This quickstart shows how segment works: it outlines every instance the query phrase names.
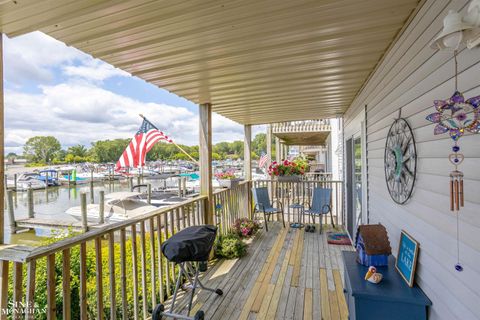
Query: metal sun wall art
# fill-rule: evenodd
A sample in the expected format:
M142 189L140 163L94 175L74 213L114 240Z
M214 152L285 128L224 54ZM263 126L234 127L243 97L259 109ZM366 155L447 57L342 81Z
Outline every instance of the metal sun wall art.
M452 147L452 153L447 157L454 167L454 170L450 172L450 210L456 213L457 217L457 263L454 268L458 271L464 270L460 263L459 252L459 228L458 217L460 208L464 206L464 185L463 181L464 173L458 170L458 166L464 161L464 155L460 152L460 147L458 144L459 139L467 132L476 133L480 133L480 122L479 118L480 110L480 96L473 97L465 101L463 94L456 90L452 97L446 100L435 100L434 103L435 112L427 116L426 119L436 124L433 134L437 135L445 133L449 134L454 143Z
M416 173L416 150L414 137L411 128L404 118L398 118L391 126L387 136L384 159L385 176L388 190L392 198L396 203L401 204L406 203L412 194L414 186Z

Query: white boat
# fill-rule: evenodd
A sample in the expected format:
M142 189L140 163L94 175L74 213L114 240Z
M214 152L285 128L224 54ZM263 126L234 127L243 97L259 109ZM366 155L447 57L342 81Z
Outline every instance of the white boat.
M91 181L93 176L93 181L100 181L105 179L106 178L105 174L101 173L98 173L94 172L93 174L90 172L81 172L76 174L77 178L84 179L88 181Z
M158 207L148 204L140 198L141 194L137 192L116 192L105 195L104 214L105 222L112 223L122 221L146 214L158 209ZM99 223L99 204L87 204L87 222ZM76 219L81 221L81 206L76 206L67 210L66 213L70 215Z
M29 189L30 188L35 190L36 189L44 189L45 187L45 182L38 179L39 175L36 173L23 173L18 176L16 181L17 185L17 191L25 191ZM13 188L15 184L14 180L13 179L9 179L8 181L7 179L7 186Z

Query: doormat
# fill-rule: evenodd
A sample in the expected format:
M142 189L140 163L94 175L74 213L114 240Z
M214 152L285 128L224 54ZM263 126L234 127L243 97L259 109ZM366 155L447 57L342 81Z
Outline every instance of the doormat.
M327 235L327 240L328 244L341 245L351 245L351 242L349 236L345 233L332 232L328 232Z

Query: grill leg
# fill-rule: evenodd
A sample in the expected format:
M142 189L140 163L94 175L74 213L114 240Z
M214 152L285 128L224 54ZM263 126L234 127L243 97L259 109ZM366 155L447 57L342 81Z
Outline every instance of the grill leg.
M176 285L172 300L172 303L169 311L170 313L173 312L175 303L176 301L177 294L180 286L182 276L184 272L183 263L181 263L180 266L180 270L176 283Z

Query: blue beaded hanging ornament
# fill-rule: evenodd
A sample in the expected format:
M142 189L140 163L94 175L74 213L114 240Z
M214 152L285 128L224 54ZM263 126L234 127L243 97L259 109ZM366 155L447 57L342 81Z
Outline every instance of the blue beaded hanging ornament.
M466 131L473 133L480 133L480 96L473 97L465 101L463 94L458 91L458 81L457 77L458 73L457 51L454 52L455 72L455 92L451 98L446 100L434 100L434 106L437 112L428 115L426 119L436 124L434 131L435 135L446 133L448 132L451 138L454 142L452 149L453 152L449 155L449 161L454 165L455 169L450 174L450 208L456 215L457 261L455 269L460 272L464 270L460 262L459 237L459 209L464 206L464 186L463 181L464 173L458 170L458 166L464 161L464 155L460 152L460 147L458 144L459 139L463 136Z

